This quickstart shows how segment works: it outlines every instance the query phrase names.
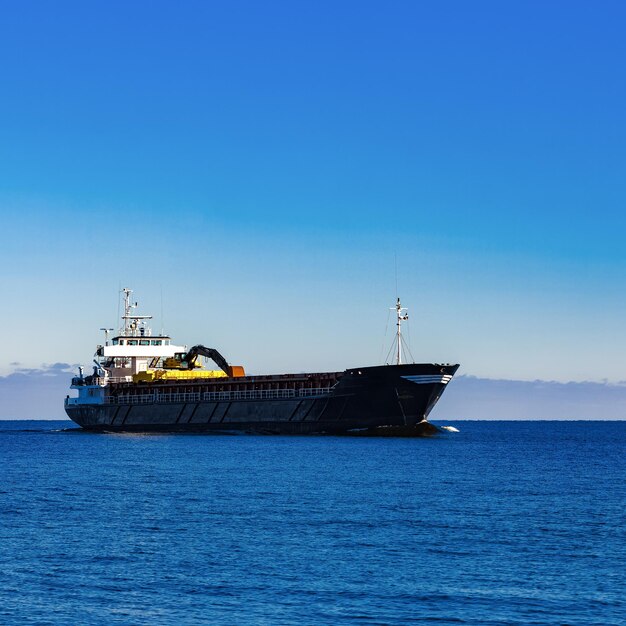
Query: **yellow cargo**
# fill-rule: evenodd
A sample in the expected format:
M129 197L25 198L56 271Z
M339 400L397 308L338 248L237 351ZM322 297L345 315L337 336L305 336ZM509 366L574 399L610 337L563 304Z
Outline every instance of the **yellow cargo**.
M182 370L160 369L150 369L133 375L133 382L151 382L159 380L166 381L191 380L222 378L226 378L226 373L220 370Z

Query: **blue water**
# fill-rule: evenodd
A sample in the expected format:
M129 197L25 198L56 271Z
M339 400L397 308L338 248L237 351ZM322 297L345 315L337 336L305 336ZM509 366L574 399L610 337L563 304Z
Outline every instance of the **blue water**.
M455 422L460 431L431 439L387 439L202 435L100 435L71 430L71 422L0 422L0 624L9 624L465 624L626 624L626 422Z

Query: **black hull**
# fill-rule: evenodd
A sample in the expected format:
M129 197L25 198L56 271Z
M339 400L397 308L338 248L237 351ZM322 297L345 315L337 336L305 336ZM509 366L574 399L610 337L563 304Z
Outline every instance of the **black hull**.
M66 404L66 412L72 420L87 430L106 432L185 432L189 433L212 432L242 432L276 434L344 434L388 436L421 436L434 434L438 430L425 420L443 392L447 382L458 369L457 365L410 364L395 366L385 366L346 370L330 392L312 396L279 398L258 398L240 399L236 397L212 401L208 400L181 402L128 402L113 398L115 402L104 404Z

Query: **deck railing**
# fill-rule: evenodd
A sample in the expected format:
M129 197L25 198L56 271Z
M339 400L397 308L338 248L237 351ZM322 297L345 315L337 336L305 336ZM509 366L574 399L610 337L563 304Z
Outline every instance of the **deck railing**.
M322 396L327 395L331 392L331 388L310 388L297 390L291 389L263 390L230 391L210 392L162 393L156 392L148 394L126 394L105 397L105 404L141 404L164 403L185 403L205 401L205 402L266 399L284 399Z

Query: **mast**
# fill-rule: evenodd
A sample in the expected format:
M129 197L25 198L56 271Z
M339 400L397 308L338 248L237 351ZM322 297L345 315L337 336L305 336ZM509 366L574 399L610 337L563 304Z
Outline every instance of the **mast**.
M138 303L131 304L130 297L132 293L131 289L125 288L121 291L124 295L124 315L122 318L124 321L124 325L120 333L121 336L137 336L138 326L144 320L152 319L152 315L142 315L132 314L132 310L138 307ZM143 328L139 334L143 335ZM150 328L147 332L151 333Z
M127 288L123 288L124 300L124 315L122 318L124 321L124 325L122 335L127 335L130 328L131 313L133 306L130 302L130 297L132 293L132 290Z
M402 344L401 325L402 321L408 320L408 314L402 312L408 312L407 308L401 306L400 298L398 296L395 307L397 318L397 325L396 342L397 346L396 355L396 365L402 365Z

